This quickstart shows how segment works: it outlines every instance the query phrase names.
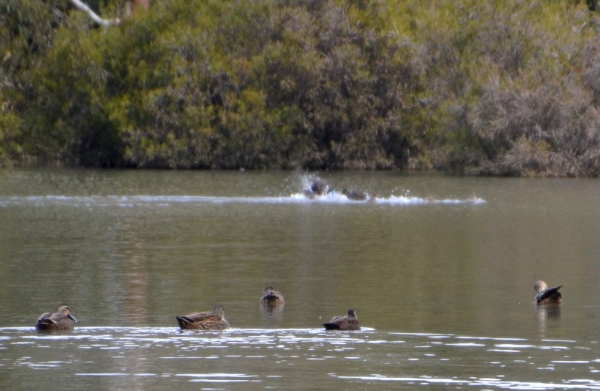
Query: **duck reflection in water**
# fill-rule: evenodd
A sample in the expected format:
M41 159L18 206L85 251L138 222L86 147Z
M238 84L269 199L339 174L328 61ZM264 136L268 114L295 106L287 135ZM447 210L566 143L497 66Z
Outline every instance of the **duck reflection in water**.
M543 305L537 306L537 304L534 308L536 321L537 321L538 331L541 337L546 337L547 332L553 330L561 328L560 322L561 312L561 305Z
M560 317L561 313L561 306L536 306L535 311L536 309L536 317L542 326L545 326L546 320L551 319L556 319Z
M538 292L534 301L537 305L554 304L562 304L562 295L559 291L562 285L557 286L549 289L546 283L542 280L538 280L534 285L534 289Z
M48 312L41 315L38 319L35 327L38 332L69 331L74 330L74 322L78 321L70 312L70 308L65 304L60 304L56 309L54 313Z
M215 306L213 312L197 312L182 316L176 316L177 321L181 329L219 330L223 330L231 327L225 318L224 309L226 308L220 304Z
M342 316L337 316L333 318L327 323L322 324L326 330L361 330L358 320L357 315L355 310L350 309L346 315Z

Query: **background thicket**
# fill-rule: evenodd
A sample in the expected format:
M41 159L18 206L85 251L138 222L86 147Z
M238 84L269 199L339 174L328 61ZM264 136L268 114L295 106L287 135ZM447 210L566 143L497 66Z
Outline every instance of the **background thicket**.
M70 8L68 0L6 0L0 4L0 160L5 164L41 163L91 167L186 168L433 169L469 175L600 176L600 24L597 14L588 10L586 2L570 0L494 1L465 0L413 1L369 0L247 0L157 1L117 26L98 27L83 12ZM123 16L120 0L88 2L107 19Z

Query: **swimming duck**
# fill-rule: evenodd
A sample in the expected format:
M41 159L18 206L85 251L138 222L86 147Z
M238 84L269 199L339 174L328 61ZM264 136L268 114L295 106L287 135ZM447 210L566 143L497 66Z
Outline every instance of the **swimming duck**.
M310 190L317 195L321 196L322 195L326 192L327 188L327 186L323 181L319 180L315 180L310 186Z
M284 298L279 291L274 290L273 286L266 286L263 291L263 294L260 300L261 303L266 306L276 306L284 304Z
M316 181L313 181L308 189L303 190L303 194L309 199L313 199L317 196L321 196L326 192L328 187L323 181L319 180L314 180Z
M562 286L562 285L557 286L549 289L547 285L544 281L540 280L534 284L534 288L538 293L536 296L535 301L538 305L547 304L562 304L562 296L559 290Z
M327 323L323 324L326 330L361 330L358 320L357 315L355 310L350 309L346 315L342 316L337 316L333 318Z
M358 201L366 201L368 198L367 194L361 191L344 189L343 188L342 192L349 200Z
M38 332L51 331L69 331L74 329L74 322L77 322L76 318L70 313L70 309L66 304L61 304L56 309L54 313L48 312L41 315L38 319L35 327Z
M224 311L225 307L220 304L214 307L213 312L198 312L192 313L182 316L176 316L177 321L181 329L190 329L213 330L222 330L230 328L230 325L224 317Z

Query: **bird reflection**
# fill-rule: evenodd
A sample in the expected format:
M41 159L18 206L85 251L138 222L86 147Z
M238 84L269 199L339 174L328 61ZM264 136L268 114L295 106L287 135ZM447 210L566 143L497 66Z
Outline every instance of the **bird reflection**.
M546 331L549 325L552 326L560 318L561 312L561 306L551 305L541 305L535 307L535 314L538 325L539 330L542 334Z
M269 327L276 327L281 324L283 320L283 316L284 306L282 305L261 305L260 307L261 309L265 326Z

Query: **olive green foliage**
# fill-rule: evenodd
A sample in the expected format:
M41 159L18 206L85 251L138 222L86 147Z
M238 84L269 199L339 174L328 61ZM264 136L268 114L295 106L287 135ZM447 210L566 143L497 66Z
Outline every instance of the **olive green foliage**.
M0 6L0 55L3 59L0 86L0 162L30 161L90 167L375 169L380 168L438 169L456 173L485 175L600 176L600 49L597 17L584 2L550 0L487 2L472 0L442 0L429 2L378 0L234 0L170 1L154 2L148 12L140 11L119 25L99 28L82 12L68 7L68 1L9 0ZM120 1L90 2L106 18L117 18L123 13Z
M22 124L28 108L28 100L32 91L31 78L36 69L41 66L52 47L55 34L59 27L64 24L66 17L64 12L66 1L53 3L43 3L38 1L20 0L5 0L0 5L0 160L0 164L6 164L22 156L23 150L24 135Z

